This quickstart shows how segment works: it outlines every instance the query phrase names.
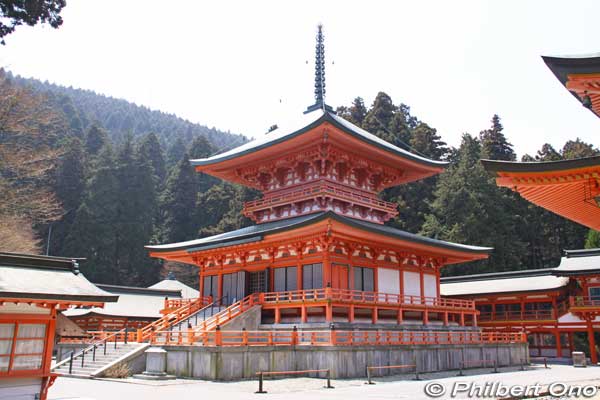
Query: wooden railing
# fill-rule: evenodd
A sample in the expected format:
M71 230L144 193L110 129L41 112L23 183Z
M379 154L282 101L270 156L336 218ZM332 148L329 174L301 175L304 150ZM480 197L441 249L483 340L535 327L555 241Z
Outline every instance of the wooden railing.
M479 322L498 321L514 321L537 320L553 320L557 318L554 314L553 310L527 310L522 312L520 311L508 311L492 313L493 312L481 312L479 318Z
M195 302L199 299L197 298L173 299L166 298L164 301L164 307L161 311L162 313L169 312L179 309L185 306ZM201 297L203 304L209 304L213 301L211 296L205 296Z
M253 306L259 303L259 294L252 294L239 301L234 303L225 309L204 320L194 328L197 331L208 331L215 330L219 326L231 320Z
M201 331L188 330L184 331L155 332L151 342L166 345L176 345L197 343L206 346L325 346L329 345L342 346L385 345L423 345L446 344L516 343L526 343L526 334L519 332L489 332L467 331L378 331L374 330L354 331L340 331L333 329L332 330L310 331L287 330L267 331L225 331L221 330ZM154 339L169 334L170 340L166 341Z
M317 289L313 289L279 292L273 292L260 294L260 301L264 304L275 304L295 302L314 302L332 300L330 301L346 302L356 304L366 304L393 305L397 306L406 305L446 308L458 308L475 310L475 305L474 301L468 300L418 296L393 294L344 289L326 288L321 288Z
M150 339L152 332L161 330L165 330L191 316L195 313L200 311L205 307L211 306L212 304L206 305L204 297L200 297L192 301L188 302L175 310L166 314L161 318L145 326L137 331L137 341L142 342Z
M596 297L592 298L588 296L571 296L569 299L570 306L573 307L584 307L591 308L596 307L600 308L600 298Z
M391 213L397 214L397 204L378 199L375 195L369 196L342 186L338 184L330 183L316 182L316 183L305 185L295 190L274 194L267 194L264 198L251 201L244 203L244 213L246 214L267 207L272 207L289 203L291 201L299 201L313 198L318 195L332 195L338 198L346 200L368 207L373 207L384 210Z

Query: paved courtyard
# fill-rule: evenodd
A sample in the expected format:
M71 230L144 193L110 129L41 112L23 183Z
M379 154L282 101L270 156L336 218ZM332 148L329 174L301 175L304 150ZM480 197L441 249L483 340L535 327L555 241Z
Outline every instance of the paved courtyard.
M434 382L442 385L447 392L437 398L449 399L452 386L459 382L462 386L472 384L483 385L498 382L506 386L539 384L544 387L555 382L560 382L571 385L587 385L600 386L600 367L577 368L563 365L551 365L551 369L545 369L541 366L534 366L525 371L519 371L518 368L504 369L495 374L488 369L467 372L467 376L457 378L456 371L423 375L423 381L412 380L414 375L397 376L388 378L375 378L376 385L366 385L364 380L339 380L331 381L335 389L324 389L325 380L306 378L300 378L273 380L265 380L265 388L268 394L253 394L257 389L257 381L230 382L214 382L191 380L180 380L161 382L150 382L131 379L123 380L93 380L66 378L58 378L55 384L50 390L49 400L117 400L121 399L134 400L138 399L149 400L184 400L213 399L224 400L247 399L293 400L318 399L341 399L345 400L358 399L431 399L424 393L426 385ZM467 394L461 393L456 398L469 398ZM600 395L595 395L592 399L600 399Z

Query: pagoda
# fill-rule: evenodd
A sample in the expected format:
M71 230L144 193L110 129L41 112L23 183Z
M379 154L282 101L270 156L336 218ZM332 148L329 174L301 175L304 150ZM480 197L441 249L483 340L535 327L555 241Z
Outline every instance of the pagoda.
M383 140L338 116L325 102L325 64L323 34L320 26L316 37L315 102L291 126L281 126L265 135L229 151L206 158L191 161L196 171L262 191L263 198L245 203L243 213L256 223L252 226L213 236L177 243L147 246L152 257L196 265L199 269L200 295L228 306L253 294L261 307L260 323L281 327L308 324L349 324L401 326L476 326L477 311L472 301L441 298L440 293L440 269L447 265L485 259L492 249L453 243L424 237L387 226L385 222L398 215L397 205L380 199L378 195L383 189L413 182L439 174L448 163L417 155Z

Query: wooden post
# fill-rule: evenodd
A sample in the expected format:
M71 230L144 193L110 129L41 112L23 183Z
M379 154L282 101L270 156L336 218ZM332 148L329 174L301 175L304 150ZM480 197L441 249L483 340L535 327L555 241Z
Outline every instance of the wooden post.
M556 349L557 357L562 357L562 350L561 337L560 333L557 328L557 330L555 330L555 335Z
M278 324L280 323L281 318L281 314L279 306L276 305L274 310L275 314L275 323Z
M598 359L596 350L595 345L595 340L592 322L591 317L588 316L587 321L587 328L589 345L590 351L590 356L591 362L594 366L598 363Z
M307 308L305 304L302 304L301 307L301 321L302 323L306 323L307 321Z
M222 334L221 329L219 325L217 325L215 331L215 345L217 346L221 346L222 344Z

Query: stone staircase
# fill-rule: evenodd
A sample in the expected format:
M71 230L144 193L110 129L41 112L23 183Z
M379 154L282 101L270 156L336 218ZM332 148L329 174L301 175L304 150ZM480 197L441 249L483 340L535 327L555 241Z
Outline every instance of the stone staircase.
M89 378L103 375L101 374L119 361L124 361L131 356L136 355L144 351L150 345L146 343L129 343L117 342L117 347L115 348L114 342L97 344L94 352L93 345L87 348L83 351L75 352L73 356L72 367L70 357L58 363L52 368L52 372L63 376L72 377Z

